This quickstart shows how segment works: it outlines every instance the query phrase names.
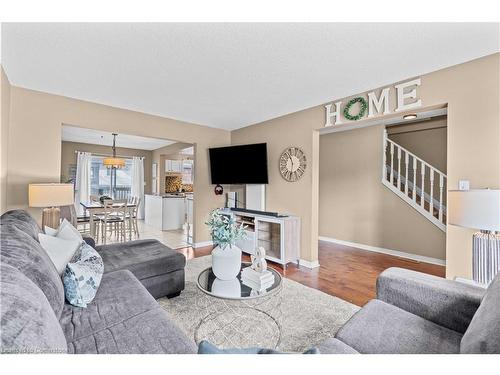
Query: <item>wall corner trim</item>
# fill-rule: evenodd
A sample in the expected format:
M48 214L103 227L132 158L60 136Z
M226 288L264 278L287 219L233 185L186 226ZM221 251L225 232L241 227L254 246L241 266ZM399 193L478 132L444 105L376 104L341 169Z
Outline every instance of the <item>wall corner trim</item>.
M441 259L423 256L404 252L396 250L389 249L378 247L362 244L341 240L323 236L319 236L319 240L332 243L353 247L364 250L386 254L398 257L437 265L446 266L446 261Z
M320 265L318 261L309 261L301 259L299 261L299 267L304 267L310 269L312 269L320 267Z

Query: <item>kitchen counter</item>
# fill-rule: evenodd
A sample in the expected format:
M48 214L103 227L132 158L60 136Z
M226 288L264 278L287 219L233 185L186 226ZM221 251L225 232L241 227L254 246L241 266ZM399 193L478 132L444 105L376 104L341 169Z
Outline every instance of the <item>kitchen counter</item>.
M145 224L160 230L174 230L181 229L186 219L186 212L185 195L174 194L154 195L145 194Z

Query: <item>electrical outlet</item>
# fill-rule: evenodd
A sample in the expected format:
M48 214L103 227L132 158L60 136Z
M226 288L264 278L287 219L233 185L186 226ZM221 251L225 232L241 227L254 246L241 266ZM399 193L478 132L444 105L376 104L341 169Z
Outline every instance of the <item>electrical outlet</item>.
M466 191L470 189L470 184L469 180L459 180L458 187L458 189L462 191Z

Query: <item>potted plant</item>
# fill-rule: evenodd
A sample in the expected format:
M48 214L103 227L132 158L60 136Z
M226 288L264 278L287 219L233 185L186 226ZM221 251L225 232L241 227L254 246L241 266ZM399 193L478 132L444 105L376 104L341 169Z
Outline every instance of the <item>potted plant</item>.
M212 268L213 272L218 279L225 280L232 280L237 276L241 268L241 250L234 244L239 240L245 237L244 224L238 225L232 216L221 214L219 208L211 212L209 221L205 222L209 226L213 241L216 246L212 252Z

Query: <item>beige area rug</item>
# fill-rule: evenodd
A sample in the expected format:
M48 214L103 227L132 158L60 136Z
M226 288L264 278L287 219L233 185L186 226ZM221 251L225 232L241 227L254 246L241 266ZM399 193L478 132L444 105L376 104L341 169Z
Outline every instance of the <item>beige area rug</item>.
M279 322L281 326L279 346L279 350L296 352L301 351L318 344L328 338L333 337L338 330L359 308L351 303L308 287L294 281L284 278L279 308L280 312ZM172 299L162 298L157 301L176 321L189 337L195 338L195 333L201 320L212 310L224 305L225 302L213 297L208 297L197 288L196 281L197 277L200 272L211 265L211 255L188 260L186 267L186 287L180 296ZM245 346L260 346L269 342L266 336L271 336L275 333L266 320L266 315L255 314L250 318L238 315L236 311L232 320L242 320L248 323L249 328L245 333ZM218 345L224 347L232 346L226 342ZM217 336L220 330L215 328L214 332ZM217 342L219 338L214 336L213 341ZM217 323L225 325L224 321Z

